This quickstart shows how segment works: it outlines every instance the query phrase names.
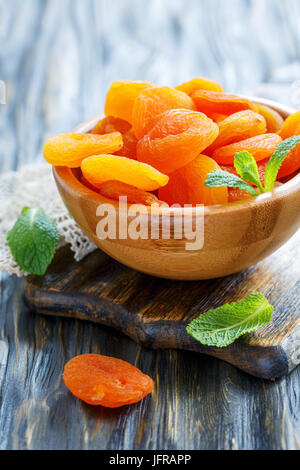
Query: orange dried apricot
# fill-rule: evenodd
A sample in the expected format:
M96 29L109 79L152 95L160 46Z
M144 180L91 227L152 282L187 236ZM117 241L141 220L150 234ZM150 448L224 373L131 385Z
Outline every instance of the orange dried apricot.
M99 153L113 153L123 148L123 144L122 135L118 132L113 132L113 133L102 135L69 133L63 134L50 138L45 144L43 150L44 156L47 162L55 166L66 166L70 168L75 168L80 167L82 160L92 155Z
M123 140L123 145L122 149L117 151L116 153L121 156L127 156L125 157L136 159L136 152L137 140L132 129L131 125L127 122L121 119L110 116L99 121L92 131L92 133L97 134L105 134L116 131L121 132Z
M118 201L121 196L127 196L127 202L131 204L141 204L150 206L152 205L161 206L165 204L158 199L155 195L149 192L144 191L133 186L117 181L108 181L103 183L99 191L102 195L108 198L113 199Z
M101 134L101 135L110 133L115 132L119 132L123 134L129 131L131 127L131 126L128 122L123 120L123 119L116 118L112 116L108 116L100 120L96 125L91 132L91 133L96 134Z
M150 164L164 173L169 174L186 165L199 155L202 151L214 141L218 135L219 130L217 125L203 114L193 111L182 109L176 109L165 112L152 130L139 141L137 147L137 157L139 161Z
M87 158L82 161L81 166L82 173L85 179L96 188L100 188L103 183L113 180L122 182L146 191L153 191L167 184L170 178L149 165L125 157L113 155L95 155Z
M123 148L119 151L117 153L118 155L123 156L134 159L136 159L137 145L137 140L132 129L131 127L131 129L122 135L123 139Z
M194 110L195 106L192 99L185 93L168 87L154 87L156 88L147 89L140 93L136 99L133 108L132 121L133 129L137 139L140 139L152 129L162 113L172 109L180 109L178 108Z
M184 92L189 95L193 92L199 90L203 90L219 92L224 92L223 88L220 84L215 81L211 79L200 77L202 78L195 78L180 85L175 88L176 89L180 91Z
M236 202L242 200L250 199L254 196L252 196L246 191L242 190L238 188L227 188L229 189L228 196L228 202ZM276 188L282 185L282 183L278 182L276 182L274 186L274 188Z
M264 160L272 156L275 151L278 144L282 141L281 137L276 134L265 134L257 136L242 141L225 146L217 149L213 152L212 157L220 164L230 165L233 166L235 154L242 151L246 151L250 152L257 161Z
M253 197L246 191L242 190L238 188L228 188L228 202L237 202L237 201L249 199Z
M288 138L293 136L300 135L300 111L297 112L291 115L286 119L278 133L282 138L284 140Z
M139 402L146 396L152 392L154 387L154 382L150 377L144 374L134 366L126 362L116 358L93 354L85 354L71 359L65 366L63 374L63 379L66 386L74 396L91 405L95 406L99 405L110 408L115 408Z
M216 113L221 114L230 115L240 111L247 110L253 110L254 108L253 104L248 100L238 96L234 95L217 92L201 90L199 90L192 93L191 96L196 105L197 110L206 114L212 113Z
M169 184L159 190L159 199L166 202L171 205L176 204L176 203L181 205L188 204L194 205L199 204L210 205L223 204L228 202L228 190L226 187L214 188L208 188L205 184L206 178L209 173L220 168L218 164L210 157L201 154L186 166L171 174Z
M267 127L267 132L270 133L276 133L280 130L282 126L284 121L282 117L278 112L266 105L259 104L255 104L255 111L260 114L265 118Z
M105 116L111 116L122 119L132 124L132 115L133 107L135 100L140 93L144 90L148 88L154 87L155 85L149 82L135 81L123 80L125 81L117 81L111 84L111 86L106 96L105 109Z
M278 179L291 175L295 172L300 169L300 144L297 147L290 151L283 163L279 171L278 175ZM300 111L293 114L287 118L279 132L279 134L284 140L290 137L296 136L300 135Z
M277 176L277 180L285 177L291 175L300 169L300 145L298 144L294 149L290 151L285 159L282 164Z
M217 113L206 113L207 117L208 117L218 124L224 120L228 118L228 115L221 114Z
M219 135L213 143L205 152L208 155L218 148L227 145L262 134L266 133L266 120L260 115L250 110L235 113L219 123Z

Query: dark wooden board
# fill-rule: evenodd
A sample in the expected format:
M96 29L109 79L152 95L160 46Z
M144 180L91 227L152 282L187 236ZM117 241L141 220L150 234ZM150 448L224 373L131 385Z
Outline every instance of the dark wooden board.
M300 324L299 271L300 231L291 242L265 261L239 274L211 281L185 282L163 280L139 273L120 264L98 250L91 254L79 263L75 262L68 248L64 248L59 251L47 274L43 277L29 276L26 289L26 299L30 308L42 314L63 316L96 322L117 329L144 346L156 349L183 349L208 354L226 361L255 376L272 380L289 374L299 363ZM241 300L255 290L263 292L275 308L272 322L258 332L246 335L229 347L220 349L203 346L186 333L186 324L200 314L212 308L216 308L226 302Z

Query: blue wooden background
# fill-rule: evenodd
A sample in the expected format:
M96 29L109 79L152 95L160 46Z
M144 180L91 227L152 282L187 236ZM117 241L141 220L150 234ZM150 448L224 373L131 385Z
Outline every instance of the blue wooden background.
M210 76L223 83L228 91L251 93L275 99L296 106L300 106L300 0L24 0L0 0L0 81L0 104L0 132L0 173L40 159L42 144L48 136L71 129L78 123L100 112L103 108L105 93L111 81L122 78L148 80L163 84L174 85L195 76ZM125 449L141 448L230 449L300 449L300 373L299 368L289 377L273 384L254 379L217 360L177 351L156 352L144 350L123 336L103 328L75 321L39 318L27 311L22 302L23 281L2 275L0 287L1 303L0 328L1 338L7 346L7 358L0 361L1 402L0 407L0 448ZM148 401L120 412L93 411L76 401L70 401L61 382L61 370L65 361L77 353L88 351L107 353L134 362L148 373L155 371L157 386L154 405ZM164 378L164 370L168 370L169 383Z

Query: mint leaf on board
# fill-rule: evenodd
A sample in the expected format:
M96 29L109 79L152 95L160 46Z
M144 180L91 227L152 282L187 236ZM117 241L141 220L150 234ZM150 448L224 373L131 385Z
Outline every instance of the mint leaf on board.
M24 271L32 274L41 275L45 273L53 258L60 238L59 232L56 225L46 214L43 209L33 209L25 207L13 228L8 232L7 239L8 244L13 257L17 263Z
M235 168L237 172L241 177L244 180L257 186L261 192L264 192L264 189L260 181L257 163L253 155L246 151L236 153L234 163Z
M241 336L247 333L258 330L270 322L272 317L273 307L262 294L258 292L254 292L246 299L242 301L224 305L201 315L187 326L186 330L192 337L204 345L222 348L228 346Z
M265 186L264 191L267 192L272 191L279 171L282 164L284 160L287 156L289 152L297 146L300 142L300 136L295 136L285 140L278 145L275 152L270 159L267 166L265 173Z
M208 174L205 182L205 186L212 188L217 187L225 187L238 188L246 191L254 197L260 194L249 184L237 176L233 174L226 171L220 170L214 170Z

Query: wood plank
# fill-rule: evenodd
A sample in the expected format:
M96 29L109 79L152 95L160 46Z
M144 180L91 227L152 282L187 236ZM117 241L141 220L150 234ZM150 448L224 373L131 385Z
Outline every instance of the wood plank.
M182 349L205 353L226 361L253 375L264 378L273 379L289 374L299 363L300 321L300 302L298 294L299 279L300 231L293 239L273 256L259 264L241 273L212 281L186 282L171 281L154 278L132 270L118 263L99 250L95 251L78 264L74 261L68 248L61 249L45 277L30 276L28 280L26 290L26 300L31 309L43 314L63 316L92 321L117 329L144 346L156 349ZM186 324L204 312L227 303L243 299L254 291L262 291L273 305L275 310L272 322L259 331L245 336L227 348L214 348L203 346L186 333Z

